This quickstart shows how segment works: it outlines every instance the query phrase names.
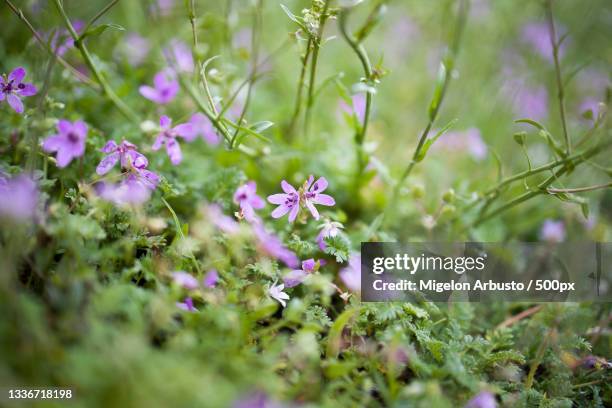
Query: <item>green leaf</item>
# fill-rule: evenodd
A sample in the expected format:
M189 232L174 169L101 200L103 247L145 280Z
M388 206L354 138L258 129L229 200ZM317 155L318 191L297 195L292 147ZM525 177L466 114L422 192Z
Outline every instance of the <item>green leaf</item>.
M429 149L437 139L445 133L451 127L457 122L457 119L453 119L446 125L436 133L433 137L426 140L418 155L415 157L415 161L418 162L422 161L425 157Z
M125 31L125 28L117 24L111 23L108 23L99 25L90 28L84 33L79 37L79 41L81 41L87 37L92 36L98 36L110 29L112 30Z
M428 111L430 120L434 119L440 103L442 98L447 76L447 68L443 60L440 64L436 86Z
M345 310L344 312L340 314L330 329L328 337L326 352L326 357L337 357L339 353L342 342L342 334L345 327L349 322L352 317L362 309L359 306L354 308Z
M281 4L280 5L280 6L288 17L294 22L303 30L308 33L308 30L304 24L301 18L293 14L285 5Z

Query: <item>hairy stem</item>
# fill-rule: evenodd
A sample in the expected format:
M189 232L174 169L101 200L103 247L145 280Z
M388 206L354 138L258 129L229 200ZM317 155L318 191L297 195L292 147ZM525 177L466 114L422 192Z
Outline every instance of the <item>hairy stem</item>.
M328 16L328 11L330 0L326 0L324 6L323 10L320 16L318 31L316 37L312 42L312 53L310 69L310 76L308 86L308 92L306 109L304 127L304 136L308 136L310 125L310 121L312 113L312 109L314 100L314 93L316 78L316 72L319 52L323 33Z
M302 108L303 95L303 91L305 84L305 75L307 70L308 62L309 61L312 47L312 37L309 37L307 43L305 52L301 59L302 60L302 64L299 77L294 111L290 122L288 135L292 135L298 118Z
M55 0L55 4L67 28L74 40L74 44L80 52L82 56L101 88L103 93L125 117L135 123L139 123L139 118L116 94L110 86L95 64L86 46L77 33L64 9L60 0Z

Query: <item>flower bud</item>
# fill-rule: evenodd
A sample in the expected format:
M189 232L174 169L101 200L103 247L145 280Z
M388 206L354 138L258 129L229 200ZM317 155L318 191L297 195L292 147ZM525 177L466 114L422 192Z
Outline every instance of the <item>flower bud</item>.
M442 200L447 203L451 203L454 202L455 198L455 194L454 189L451 188L444 193L442 197Z

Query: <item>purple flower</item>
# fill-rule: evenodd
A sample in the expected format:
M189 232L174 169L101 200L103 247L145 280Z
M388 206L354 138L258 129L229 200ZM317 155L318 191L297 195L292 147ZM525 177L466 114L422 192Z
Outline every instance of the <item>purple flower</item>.
M96 170L99 175L103 175L112 169L117 162L121 163L124 177L123 181L116 184L112 184L103 182L96 185L96 190L99 196L106 200L114 203L118 205L133 204L140 204L150 199L151 191L155 189L160 181L160 177L155 173L147 170L148 162L145 156L136 151L136 146L124 140L119 146L111 139L101 150L108 154L98 165Z
M16 67L8 76L4 75L0 76L0 102L6 99L8 103L14 111L20 114L24 112L24 106L20 99L22 97L26 97L34 95L37 93L36 87L30 83L26 83L22 82L26 74L24 67Z
M566 233L565 228L563 221L555 221L549 219L544 222L541 228L540 233L540 239L546 241L555 243L564 241Z
M320 205L331 206L335 205L335 201L330 195L320 193L327 188L328 182L323 176L313 183L314 177L311 175L307 181L298 191L292 186L284 180L280 184L285 193L271 195L267 198L269 202L278 206L271 214L273 218L279 218L288 213L289 213L289 222L293 222L296 218L300 209L300 204L308 208L315 219L319 220L319 214L314 205L316 204Z
M283 284L276 285L276 283L272 284L268 290L268 294L273 298L279 302L283 307L286 307L286 303L285 301L290 299L289 295L287 293L283 292L285 285Z
M337 236L340 231L343 227L342 223L332 221L327 218L319 227L321 230L316 239L319 247L323 252L327 247L325 242L325 238L332 238Z
M267 255L278 259L287 265L288 267L295 268L299 263L297 256L291 251L283 246L279 238L269 233L259 224L254 224L253 229L258 242L258 246L259 250Z
M289 213L289 222L293 222L296 218L300 208L300 196L298 192L294 187L284 180L282 180L281 184L284 194L276 194L268 196L267 199L270 203L280 205L270 214L274 218L279 218L288 213Z
M528 44L533 48L535 52L548 61L553 62L553 50L550 35L548 24L540 22L532 22L524 25L521 31L521 37L522 41ZM559 56L562 57L566 51L563 43L559 50Z
M350 116L355 116L360 124L362 124L364 120L365 116L366 101L366 97L363 93L352 95L352 106L350 106L342 99L339 104L340 110Z
M178 72L185 72L189 73L193 72L194 68L194 63L192 53L190 48L183 42L175 39L170 42L170 47L164 50L164 54L170 62L174 68L176 68Z
M58 56L62 56L69 50L74 47L74 41L69 31L65 29L59 29L53 33L49 43L51 48ZM84 22L80 20L75 20L72 24L77 34L81 34L81 32L85 26Z
M113 140L109 140L101 150L102 152L107 154L98 165L96 169L97 174L102 176L110 171L115 165L119 161L123 169L126 169L133 164L139 168L146 168L148 164L147 158L136 150L136 146L128 141L124 140L118 146Z
M36 184L28 177L24 175L20 175L9 179L0 172L0 218L4 218L23 221L34 218L38 200L39 193Z
M146 85L140 86L139 91L144 97L158 104L167 104L173 100L178 92L179 88L179 84L176 79L176 75L172 69L166 69L156 74L154 78L154 87L148 86Z
M216 145L220 142L220 138L215 131L213 126L210 120L203 114L198 112L192 115L189 121L192 126L193 131L191 137L194 138L200 135L209 145Z
M339 275L341 279L348 289L354 292L359 292L361 289L361 254L355 253L350 256L348 266L344 268L340 271Z
M315 272L318 268L317 262L312 258L302 262L302 269L298 269L290 271L283 277L283 281L286 287L289 288L294 287L302 283L307 276L311 273Z
M239 224L232 218L224 214L220 206L215 204L211 204L206 207L205 211L206 215L217 228L226 233L230 234L234 234L238 232L240 228Z
M255 209L262 209L265 205L265 201L256 194L256 184L253 180L239 187L236 191L233 198L234 202L240 206L241 213L248 222L257 222L260 220L255 213Z
M181 309L190 312L195 312L199 310L195 308L193 304L193 301L191 297L186 297L183 302L178 302L177 301L176 306Z
M272 400L263 392L258 391L252 393L241 399L237 401L233 404L233 408L281 408L280 404Z
M495 398L493 394L487 391L482 391L467 402L464 408L496 408L497 404Z
M58 134L53 135L45 139L43 143L43 150L47 152L57 152L56 158L57 166L61 168L65 167L75 158L83 156L85 149L85 140L87 136L88 126L82 121L76 121L72 123L64 119L60 119L57 124Z
M216 269L212 269L208 271L203 280L204 286L210 288L214 288L217 284L219 280L219 276L217 271Z
M199 285L197 279L188 273L183 271L172 272L173 282L187 290L193 290L197 289Z
M160 123L161 131L157 136L151 150L157 151L164 145L166 146L166 150L172 164L177 166L182 160L182 154L179 143L176 138L181 137L187 140L193 140L193 130L192 125L188 123L180 124L174 127L171 127L172 122L170 118L164 115L160 117Z
M335 205L335 201L330 195L320 193L328 187L328 182L324 177L320 177L317 181L313 183L314 178L311 174L304 188L303 199L304 204L310 211L313 217L317 220L319 219L319 215L318 211L315 207L314 204L329 206Z
M150 183L142 178L134 174L129 174L124 180L116 184L104 182L96 184L96 192L101 198L114 204L120 206L133 204L138 205L147 201L150 197L152 189Z

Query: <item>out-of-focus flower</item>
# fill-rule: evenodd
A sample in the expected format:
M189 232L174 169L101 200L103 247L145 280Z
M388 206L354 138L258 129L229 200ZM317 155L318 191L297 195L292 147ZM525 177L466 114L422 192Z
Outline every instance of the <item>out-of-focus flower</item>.
M330 219L326 219L323 224L322 224L317 228L321 229L317 237L317 242L319 247L323 252L327 247L325 242L325 238L332 238L336 237L342 228L344 228L342 224L338 222L332 221Z
M186 297L183 302L178 302L177 301L176 306L181 309L190 312L194 312L198 311L198 309L194 307L193 301L191 297Z
M62 56L69 50L74 47L74 40L70 33L67 29L57 29L52 35L49 42L50 48L54 51L57 56ZM81 20L76 20L71 23L77 34L81 34L81 32L85 26L85 23Z
M216 204L211 204L206 207L205 211L206 215L211 222L219 229L224 232L230 234L234 234L238 232L240 228L239 224L232 218L224 214L220 206Z
M142 64L147 56L149 52L151 47L149 42L146 38L142 36L137 33L132 32L132 33L127 34L124 42L120 51L125 57L131 66L138 66Z
M524 25L521 30L521 37L522 41L531 46L535 52L548 61L553 62L553 51L548 24L543 22L532 22ZM559 57L561 58L565 53L565 41L559 49ZM561 37L563 29L559 29L559 25L557 23L557 40Z
M258 249L265 254L281 261L289 267L294 268L299 264L299 260L295 254L284 246L279 238L267 232L261 224L253 224L253 230L258 242Z
M192 126L193 131L191 136L193 141L194 137L201 136L209 145L216 145L220 143L220 138L215 131L213 126L210 120L203 114L198 112L192 115L189 122Z
M140 168L144 168L148 166L148 162L145 156L138 152L135 145L124 139L118 146L113 140L109 140L100 151L107 154L97 166L96 171L99 176L108 173L119 161L122 168L126 169L133 163Z
M283 307L286 307L286 303L285 301L290 299L289 295L287 293L283 292L285 285L283 284L275 285L277 284L272 284L268 290L268 294L273 298L279 302Z
M362 124L364 120L365 116L366 102L366 97L364 93L359 93L352 96L352 106L350 106L342 99L340 100L339 105L340 110L350 116L355 115L359 123Z
M541 86L529 86L517 80L513 80L506 86L508 96L511 98L514 115L523 118L529 118L537 120L544 120L548 114L548 93L545 87Z
M463 131L455 131L449 132L441 136L432 146L432 151L440 150L444 150L452 152L462 151L466 151L476 160L482 160L486 157L488 150L487 146L483 140L479 128L470 128Z
M28 176L21 175L9 178L0 172L0 218L23 221L31 219L34 217L39 195L36 184Z
M331 196L321 193L328 188L328 183L325 177L321 177L313 183L315 177L311 175L308 180L304 188L303 197L303 201L305 205L309 210L314 218L317 220L319 219L319 214L314 204L327 206L331 206L335 205L335 201Z
M248 222L257 222L260 220L255 213L255 209L262 209L265 205L265 201L256 194L256 184L253 180L239 187L236 191L233 197L234 202L240 206L241 213Z
M278 403L270 399L267 394L261 391L256 391L242 398L234 403L232 407L235 408L280 408L283 406Z
M85 140L87 136L88 126L82 121L76 121L72 123L64 119L60 119L57 124L58 133L45 139L43 143L43 150L47 152L56 152L56 161L59 168L65 167L75 158L83 156L85 149Z
M298 269L290 271L283 277L283 281L286 287L289 288L294 287L302 283L307 276L317 270L320 264L318 264L315 260L311 258L306 260L302 262L302 269Z
M348 289L354 292L358 292L361 291L361 255L357 253L353 253L349 259L348 266L344 268L340 271L339 275L341 279Z
M166 69L154 75L154 87L146 85L140 86L139 91L144 97L158 104L167 104L173 100L178 92L179 88L179 84L176 78L176 75L172 69Z
M188 290L193 290L197 289L199 285L197 279L188 273L183 271L172 272L172 276L174 283Z
M487 391L482 391L468 401L464 408L496 408L497 404L495 398L493 394Z
M27 73L23 67L16 67L8 76L4 75L0 76L0 102L6 99L7 102L15 112L20 114L24 112L24 107L20 98L36 95L37 91L36 87L32 84L22 82Z
M276 194L268 196L267 199L270 203L280 205L270 214L274 218L279 218L288 213L289 213L289 222L293 222L297 217L300 207L300 196L298 192L294 187L284 180L282 180L281 184L284 194Z
M116 184L104 182L99 183L95 186L97 194L103 199L119 206L128 205L132 204L137 205L147 202L150 197L152 189L149 183L140 178L134 174L129 174L124 180Z
M170 46L164 50L164 54L169 61L172 67L176 69L179 72L183 72L192 73L194 69L194 62L191 50L185 43L179 40L175 39L170 42Z
M215 269L210 269L206 274L203 280L203 282L204 286L210 288L214 288L217 284L219 280L219 276L217 270Z
M182 153L176 137L181 137L187 140L193 140L193 129L191 124L189 123L180 124L174 127L171 127L172 123L171 119L164 115L160 117L160 125L161 131L157 136L151 150L157 151L164 145L166 146L166 150L172 164L177 166L182 160Z
M174 0L157 0L156 4L152 6L154 12L159 12L160 15L165 16L169 15L171 12L174 6Z
M545 220L541 228L540 233L540 239L550 242L561 242L565 240L566 233L565 228L563 221Z
M600 113L600 102L595 98L590 97L584 99L581 103L579 107L579 113L583 118L586 113L589 120L595 120ZM590 114L587 113L590 111Z

